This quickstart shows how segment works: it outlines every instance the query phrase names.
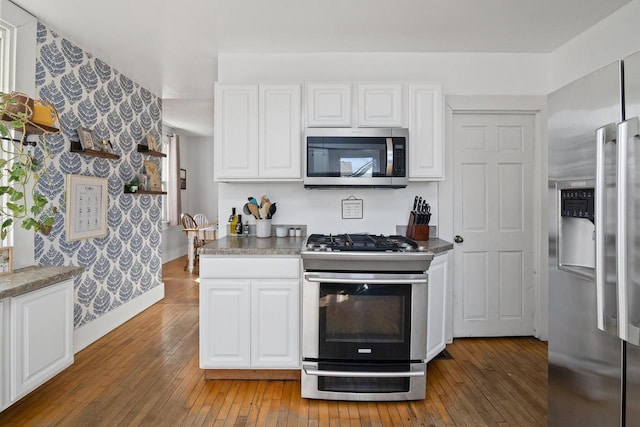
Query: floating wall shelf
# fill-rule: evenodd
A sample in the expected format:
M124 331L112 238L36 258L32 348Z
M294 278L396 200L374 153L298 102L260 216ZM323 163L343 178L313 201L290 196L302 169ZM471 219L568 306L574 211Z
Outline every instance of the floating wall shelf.
M81 153L89 156L105 158L112 159L120 159L120 156L115 154L94 150L84 150L81 145L79 141L71 141L70 151L76 153Z
M157 157L168 157L164 153L152 150L149 150L148 145L138 144L137 146L137 150L138 152Z

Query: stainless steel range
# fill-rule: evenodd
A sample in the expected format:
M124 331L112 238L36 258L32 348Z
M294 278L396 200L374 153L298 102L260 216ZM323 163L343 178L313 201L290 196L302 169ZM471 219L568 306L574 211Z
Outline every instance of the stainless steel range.
M302 252L304 273L303 294L302 397L319 399L373 401L414 400L425 398L426 382L427 270L434 255L404 236L379 236L364 234L323 235L312 234L308 238Z

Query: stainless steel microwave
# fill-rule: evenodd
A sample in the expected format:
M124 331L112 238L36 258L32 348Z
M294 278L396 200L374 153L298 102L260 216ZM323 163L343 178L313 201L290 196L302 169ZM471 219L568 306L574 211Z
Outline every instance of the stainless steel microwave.
M305 132L304 171L304 186L308 188L329 187L346 187L350 186L399 188L406 187L408 183L408 129L398 128L307 128Z

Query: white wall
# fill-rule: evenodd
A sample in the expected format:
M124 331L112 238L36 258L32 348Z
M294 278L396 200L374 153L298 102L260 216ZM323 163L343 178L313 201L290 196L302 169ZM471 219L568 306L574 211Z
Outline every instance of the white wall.
M468 95L479 94L503 95L548 94L548 55L540 54L460 53L322 53L318 54L267 54L261 55L239 54L220 54L218 62L218 79L224 82L339 81L362 80L380 81L391 80L428 80L442 82L446 94Z
M271 224L306 224L308 233L372 232L378 234L396 234L395 225L407 225L409 213L416 195L421 196L433 206L437 206L438 192L437 183L411 183L404 189L304 189L302 182L290 183L223 183L219 184L220 200L220 221L223 229L234 206L241 215L242 208L248 197L252 196L259 200L263 194L268 196L272 202L276 202L277 211ZM341 201L352 195L363 200L363 219L342 219ZM432 224L437 224L438 220L437 208L433 213ZM253 225L256 220L251 217L248 222Z
M187 190L181 190L182 204L182 212L187 212L193 214L202 213L206 215L209 221L214 224L217 220L218 200L218 186L213 179L213 137L200 137L185 135L180 135L180 152L181 168L187 170ZM164 263L187 254L187 239L181 225L176 227L170 227L165 224L162 236L162 262Z
M445 94L476 95L490 94L499 95L546 94L549 88L548 73L548 56L540 54L457 54L441 53L427 54L405 53L326 53L322 54L223 54L219 56L219 80L225 82L286 82L327 81L435 81L442 82ZM266 193L279 207L273 223L292 224L307 224L309 232L352 232L395 233L395 226L406 224L415 195L421 195L431 204L434 211L431 224L438 225L438 183L411 183L405 190L367 190L305 190L300 183L220 184L219 213L220 222L225 224L234 205L240 212L248 196L259 197ZM341 200L351 195L363 199L364 213L362 220L341 220Z

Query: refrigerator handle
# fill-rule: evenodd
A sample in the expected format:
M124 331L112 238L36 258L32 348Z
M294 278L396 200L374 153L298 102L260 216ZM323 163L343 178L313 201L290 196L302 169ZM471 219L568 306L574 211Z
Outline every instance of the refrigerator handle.
M617 203L618 207L617 220L617 233L616 244L618 315L618 336L625 341L629 341L629 324L627 278L628 277L627 248L627 175L628 145L630 140L639 135L639 121L638 117L633 117L618 124L617 159Z
M610 123L596 130L596 169L595 192L595 231L596 229L595 242L596 255L595 262L596 291L597 327L602 331L607 332L607 324L605 316L605 298L606 268L605 258L606 240L606 201L605 162L605 145L610 142L616 142L616 123ZM616 335L617 331L609 331Z

